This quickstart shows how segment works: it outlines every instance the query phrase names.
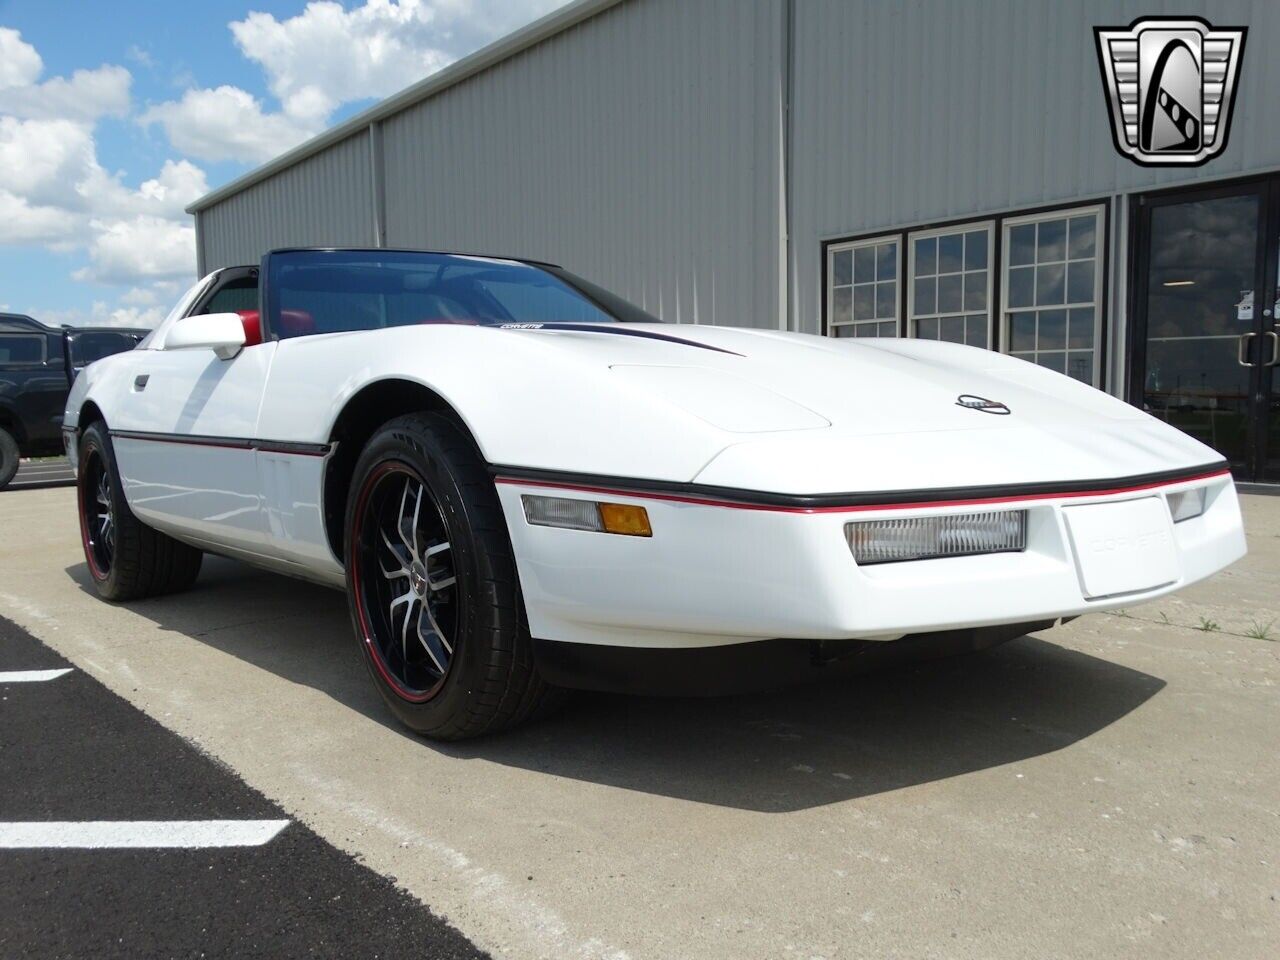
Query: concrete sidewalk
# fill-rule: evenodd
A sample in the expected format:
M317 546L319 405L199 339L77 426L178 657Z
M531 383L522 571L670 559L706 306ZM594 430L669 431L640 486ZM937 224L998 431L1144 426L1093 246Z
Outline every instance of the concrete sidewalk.
M1280 498L1244 497L1251 555L1218 577L1172 598L1117 615L1096 615L986 653L836 684L751 697L700 701L584 696L555 719L507 735L449 747L406 736L389 719L355 655L343 595L212 559L190 593L114 608L92 594L78 542L73 489L47 489L0 498L0 609L79 667L230 766L294 817L432 905L481 947L503 957L724 958L1051 957L1272 958L1280 938Z

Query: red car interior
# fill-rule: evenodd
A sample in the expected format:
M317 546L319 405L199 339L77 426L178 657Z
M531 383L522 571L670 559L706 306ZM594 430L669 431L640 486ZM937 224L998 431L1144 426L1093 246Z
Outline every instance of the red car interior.
M246 347L258 345L262 342L260 315L258 310L242 310L237 312L241 319L244 331Z

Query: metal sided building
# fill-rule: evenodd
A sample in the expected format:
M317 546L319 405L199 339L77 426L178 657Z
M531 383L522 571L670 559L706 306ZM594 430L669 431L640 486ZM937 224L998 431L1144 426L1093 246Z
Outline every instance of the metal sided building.
M1171 3L1034 0L577 0L194 203L200 271L256 261L269 248L291 245L377 245L484 252L551 260L618 292L668 321L770 327L824 335L939 337L1010 352L1092 383L1175 423L1223 452L1242 480L1280 482L1280 357L1275 314L1280 276L1280 98L1280 5L1271 0ZM1202 17L1215 28L1243 27L1232 111L1208 106L1195 119L1218 124L1226 146L1201 165L1146 167L1122 152L1122 129L1114 133L1095 28L1125 29L1141 17ZM1222 93L1221 75L1205 60L1203 89ZM1162 116L1180 115L1161 87Z

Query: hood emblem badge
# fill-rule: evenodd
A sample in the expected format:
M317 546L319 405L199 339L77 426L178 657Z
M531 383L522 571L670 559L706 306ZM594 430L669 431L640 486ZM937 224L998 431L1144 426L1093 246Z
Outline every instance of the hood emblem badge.
M957 398L956 405L962 407L979 411L984 413L996 415L1011 415L1011 409L1002 402L991 400L973 395L963 394Z

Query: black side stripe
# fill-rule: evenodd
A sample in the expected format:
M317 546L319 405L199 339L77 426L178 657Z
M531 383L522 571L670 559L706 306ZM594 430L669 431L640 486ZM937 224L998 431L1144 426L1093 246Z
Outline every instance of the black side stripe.
M326 443L322 444L245 438L138 431L113 430L110 435L115 438L188 445L248 450L304 456L324 457L330 453L333 445Z
M564 331L588 332L608 335L625 336L662 341L737 356L745 356L734 351L671 335L645 330L629 329L623 324L605 325L555 322L553 323L512 323L500 325L502 329Z
M1013 498L1041 495L1090 493L1166 484L1207 476L1228 470L1228 462L1221 460L1190 467L1144 474L1083 480L958 487L941 487L796 495L703 484L671 482L500 465L491 466L490 471L495 477L562 485L700 498L739 504L801 509Z

